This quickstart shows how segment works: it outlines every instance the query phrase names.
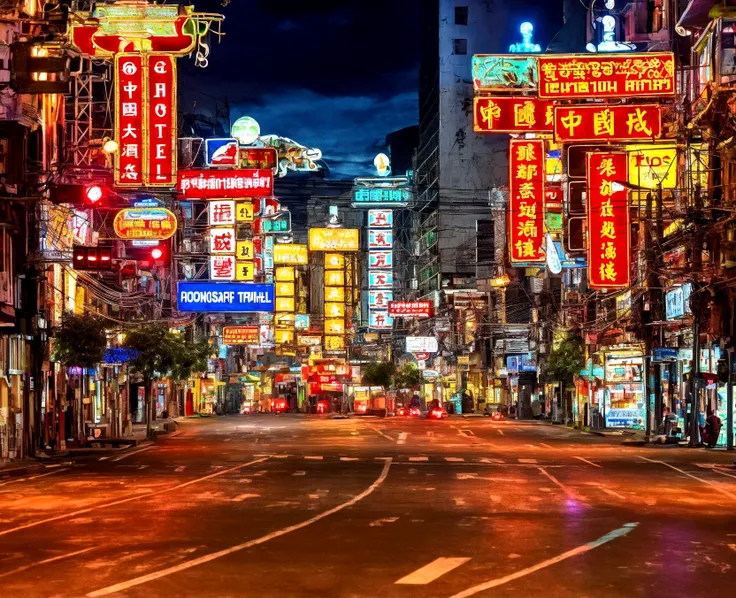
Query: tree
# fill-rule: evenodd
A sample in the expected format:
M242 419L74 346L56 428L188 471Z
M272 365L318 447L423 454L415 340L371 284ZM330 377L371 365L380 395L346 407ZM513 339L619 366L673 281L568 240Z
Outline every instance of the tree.
M546 370L546 375L549 380L560 382L560 395L563 405L566 421L568 414L568 407L565 395L566 390L566 386L571 385L574 379L574 375L578 374L585 366L584 348L581 338L567 335L560 343L557 348L552 351L548 359Z
M104 355L107 344L106 331L107 323L102 317L95 315L81 315L67 312L63 314L61 325L54 332L54 360L59 362L68 367L73 366L87 368L91 368L104 359Z
M187 343L182 335L171 332L165 323L148 323L139 325L126 333L124 346L137 352L135 358L130 361L131 370L143 377L145 402L147 417L147 437L151 437L152 408L150 394L152 380L168 376L177 381L187 378L194 372L206 370L207 359L214 349L205 342Z
M414 389L422 384L423 380L423 374L414 363L408 363L399 370L396 373L394 377L394 385L397 389L404 388Z
M392 384L393 378L396 372L396 368L394 364L390 362L370 362L363 370L362 383L371 386L382 386L388 389Z

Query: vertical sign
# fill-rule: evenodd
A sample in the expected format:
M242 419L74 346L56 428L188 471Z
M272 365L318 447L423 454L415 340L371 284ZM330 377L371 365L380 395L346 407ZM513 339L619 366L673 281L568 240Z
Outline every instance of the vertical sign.
M148 147L147 152L147 185L170 187L176 185L176 60L174 56L166 54L147 54L147 71L148 81L147 90L146 123Z
M630 219L628 201L628 193L624 184L627 180L628 157L625 152L597 153L587 153L588 271L588 284L590 288L602 288L607 289L628 287L630 281Z
M509 177L509 211L508 226L509 250L512 263L540 263L545 261L545 256L542 250L544 243L544 180L545 152L543 139L511 139L509 157L510 170Z
M369 276L368 309L368 323L370 329L389 330L393 327L393 319L388 311L388 303L393 300L393 291L385 288L376 288L376 274L392 274L393 260L393 212L389 210L368 210L368 270Z
M143 183L145 138L143 112L144 86L144 68L143 59L140 54L121 53L115 56L115 138L119 144L114 175L115 183L122 187L140 187Z

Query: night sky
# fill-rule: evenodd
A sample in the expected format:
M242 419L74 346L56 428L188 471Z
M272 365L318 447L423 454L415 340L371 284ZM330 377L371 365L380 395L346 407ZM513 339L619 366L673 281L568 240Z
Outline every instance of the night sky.
M220 1L205 0L193 3L197 12L219 12L226 16L223 29L227 34L219 45L213 38L207 69L194 68L192 59L180 60L180 110L213 114L215 101L229 100L232 120L244 115L252 116L260 123L262 134L275 133L311 147L320 147L330 168L331 179L373 174L372 158L383 146L386 133L418 123L417 85L419 58L419 0L313 0L309 2L285 0L233 0L224 8ZM562 24L561 0L507 0L519 22L529 20L535 23L535 39L544 48ZM518 40L518 28L505 33L504 47Z

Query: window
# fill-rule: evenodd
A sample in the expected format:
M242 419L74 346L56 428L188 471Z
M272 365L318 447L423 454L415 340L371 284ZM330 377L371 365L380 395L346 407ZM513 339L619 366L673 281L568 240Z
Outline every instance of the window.
M455 9L455 25L468 25L468 6L456 6Z
M453 55L467 55L467 39L453 39Z

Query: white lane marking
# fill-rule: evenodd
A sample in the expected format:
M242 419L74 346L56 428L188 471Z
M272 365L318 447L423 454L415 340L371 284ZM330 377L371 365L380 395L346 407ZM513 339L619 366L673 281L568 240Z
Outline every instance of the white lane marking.
M482 477L475 473L457 473L455 477L459 480L466 480L470 479L475 480L490 481L499 482L526 483L527 480L520 478L512 478L492 476L493 477Z
M357 457L340 457L340 461L344 461L348 462L359 461L359 458Z
M99 461L104 461L110 458L109 457L109 456L104 456L99 458Z
M519 463L528 464L536 464L539 462L535 459L525 458L520 458L518 459Z
M244 493L246 494L241 494L231 499L232 502L241 502L245 500L245 499L252 498L260 497L260 494L252 493Z
M409 457L409 461L412 462L426 462L428 461L428 457L424 456L419 456L421 457Z
M304 459L311 460L323 460L323 456L304 456Z
M187 466L182 465L175 468L175 472L181 472L185 471L186 467Z
M470 429L462 429L461 431L465 434L471 436L476 436L474 432Z
M378 429L374 427L371 427L371 429L383 437L387 439L392 442L396 442L395 441L391 436L389 436Z
M544 467L539 467L538 470L549 479L563 491L566 495L575 500L581 500L575 493L564 485L556 478L547 472Z
M539 444L542 446L547 447L545 448L553 449L553 447L548 444L540 442Z
M467 598L486 590L500 586L575 556L581 555L616 539L624 536L631 532L639 524L635 523L628 523L621 527L611 532L592 542L577 547L561 554L557 556L503 577L499 578L474 586L452 596L451 598Z
M24 478L11 479L11 480L1 483L0 486L3 486L11 483L16 482L28 481L44 477L68 470L70 468L65 468L61 469L57 469L53 471L46 473Z
M464 462L465 460L464 458L458 457L445 457L445 461L450 462Z
M717 468L714 468L713 471L722 475L736 479L736 476L732 474L728 473L725 472Z
M400 432L399 435L397 443L402 445L406 443L406 440L408 436L408 432Z
M273 455L273 458L280 459L285 459L289 457L291 455L285 454L281 454L283 455Z
M601 485L597 485L598 488L605 493L611 496L613 496L622 500L626 500L626 498L622 495L612 490Z
M320 520L338 512L359 502L371 494L382 485L388 474L392 462L389 458L385 463L379 476L367 489L345 502L300 523L270 533L255 539L170 567L139 577L135 578L88 593L87 597L94 598L120 592L147 582L177 573L254 546L259 545L310 525Z
M734 551L736 552L736 544L728 544L728 547Z
M36 520L30 523L4 530L0 530L0 536L6 535L13 532L41 525L69 517L73 517L100 509L115 506L142 499L151 496L155 496L179 489L241 469L266 460L266 458L254 460L228 469L221 470L217 472L160 490L137 494L134 496L117 500L111 502L99 503L92 506L75 511L40 520Z
M500 433L498 434L505 435L503 431L499 429L500 430L496 430Z
M592 462L582 457L576 456L572 457L576 459L586 463L594 467L601 468L602 468L602 466L598 464Z
M720 484L703 479L693 475L681 469L662 461L654 460L641 456L638 457L650 463L652 463L664 465L686 476L712 487L721 493L736 501L736 495L724 489Z
M19 567L13 570L2 573L0 573L0 578L12 575L26 570L38 565L42 565L73 557L87 552L97 547L95 545L87 548L57 556Z
M293 472L292 476L305 476L306 474L306 472L304 471L298 471L294 473Z
M435 580L469 561L471 558L464 557L456 558L440 557L395 582L395 584L408 585L425 585Z
M118 457L113 458L112 461L117 462L122 460L128 457L151 449L156 448L156 445L151 445L139 449L128 452Z
M481 463L492 464L503 464L505 460L493 458L482 458L479 460Z
M466 506L466 502L465 502L464 498L460 497L454 497L455 506L459 507L464 506Z
M374 521L369 524L370 527L380 527L384 525L382 524L389 523L393 523L399 519L398 515L397 517L391 517L379 519Z
M529 447L533 449L536 449L536 446L532 444L526 444L525 446Z

